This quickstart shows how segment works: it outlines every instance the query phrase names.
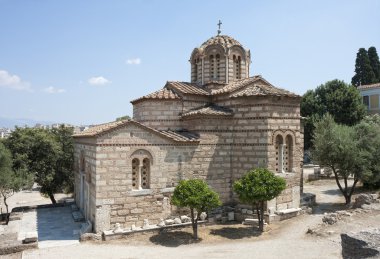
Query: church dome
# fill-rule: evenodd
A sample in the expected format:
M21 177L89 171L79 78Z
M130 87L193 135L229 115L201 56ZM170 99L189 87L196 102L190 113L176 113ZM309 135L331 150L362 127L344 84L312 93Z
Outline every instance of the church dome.
M226 50L232 47L233 46L238 46L242 47L242 46L238 41L231 37L227 35L218 35L213 37L212 37L203 43L200 47L201 49L205 49L210 46L214 45L218 45L223 47Z
M191 82L201 86L209 85L212 84L218 87L217 85L226 84L249 77L249 68L251 61L250 53L249 49L245 49L238 41L231 37L226 35L220 35L220 30L218 30L218 35L211 37L200 46L193 50L190 57L191 69Z

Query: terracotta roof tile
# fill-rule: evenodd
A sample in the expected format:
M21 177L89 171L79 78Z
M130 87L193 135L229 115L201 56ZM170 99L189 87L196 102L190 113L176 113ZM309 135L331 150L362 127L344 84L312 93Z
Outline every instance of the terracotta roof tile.
M171 81L167 82L167 83L166 87L175 89L176 90L180 92L185 94L204 95L209 95L209 93L203 88L195 84L186 82Z
M374 84L364 85L358 86L359 91L360 90L365 89L380 88L380 83L376 83Z
M143 100L152 99L169 100L180 99L180 96L178 95L172 90L165 87L165 88L159 90L155 92L144 96L139 98L132 101L130 102L132 103L136 103Z
M123 120L121 121L116 121L108 123L97 125L90 128L82 132L72 135L76 138L87 137L97 137L108 132L122 127L128 124L133 124L148 131L152 132L162 137L178 142L199 142L199 137L196 133L192 133L184 130L180 131L160 131L150 127L144 125L136 121L132 120Z
M209 106L198 108L190 111L183 114L182 117L197 116L197 115L222 116L231 116L233 115L233 111L230 109L225 107L214 105L209 105Z

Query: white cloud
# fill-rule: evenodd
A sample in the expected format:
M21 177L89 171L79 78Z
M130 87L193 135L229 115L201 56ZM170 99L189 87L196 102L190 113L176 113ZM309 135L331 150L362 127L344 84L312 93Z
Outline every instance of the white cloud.
M51 87L48 87L42 90L45 92L51 94L58 94L66 92L66 90L65 89L61 89L53 87L54 86L49 86Z
M107 79L102 76L98 76L100 77L92 77L88 79L88 83L91 85L103 85L111 83L111 81Z
M126 64L133 65L137 65L141 64L141 59L139 58L131 58L133 59L128 59L126 60Z
M16 90L32 91L31 87L29 82L22 81L20 77L16 75L12 75L8 72L4 70L0 70L0 87L4 87Z

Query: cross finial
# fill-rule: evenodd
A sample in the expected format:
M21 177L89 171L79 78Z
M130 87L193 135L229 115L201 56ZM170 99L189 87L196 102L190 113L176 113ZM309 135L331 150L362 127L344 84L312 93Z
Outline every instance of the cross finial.
M219 36L221 32L221 27L222 23L220 19L217 25L218 25L218 31L217 32Z

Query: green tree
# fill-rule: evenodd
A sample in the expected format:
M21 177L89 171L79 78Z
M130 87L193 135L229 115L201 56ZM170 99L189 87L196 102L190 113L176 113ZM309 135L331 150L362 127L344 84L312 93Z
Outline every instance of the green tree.
M33 181L29 177L25 177L22 173L22 171L14 172L12 168L12 160L10 151L0 142L0 195L2 196L4 204L6 208L6 212L8 215L9 211L7 199L12 196L15 192L19 191L23 187L30 185ZM7 224L9 218L7 217Z
M74 191L74 175L73 171L74 159L74 154L73 131L73 127L65 127L64 125L60 125L59 127L51 130L54 137L60 148L60 154L57 161L56 166L56 175L58 183L62 184L63 189L66 193L70 193Z
M189 207L191 214L191 219L194 239L198 239L198 220L200 215L203 211L206 212L221 205L221 203L218 194L209 187L205 181L198 179L191 179L189 180L181 180L174 190L172 198L172 204L179 207ZM197 216L195 216L195 212L197 212Z
M310 90L305 93L301 101L301 116L305 117L304 126L304 133L305 149L311 148L313 144L312 140L315 127L314 124L323 117L324 114L329 113L333 116L336 122L347 125L354 125L359 122L366 114L366 109L362 102L362 98L358 90L354 87L339 80L333 80L319 86L314 90Z
M116 121L127 120L131 119L130 116L126 115L124 116L123 116L116 118Z
M263 168L259 168L253 170L253 169L248 172L240 179L234 182L233 187L234 191L238 194L239 200L244 203L252 205L253 210L256 210L259 223L259 230L263 232L264 226L264 205L265 201L271 200L279 195L286 187L286 182L282 177L276 176L271 172L267 169Z
M312 157L321 167L329 167L332 171L339 189L345 198L346 204L351 203L351 198L357 183L361 178L363 173L367 171L367 156L368 154L365 150L361 149L355 131L354 127L352 127L335 123L333 118L330 114L326 114L315 126L314 139L314 148L312 151ZM353 175L354 181L351 187L348 186L348 178Z
M352 82L351 83L357 87L361 85L371 84L377 81L376 80L375 74L371 66L367 51L363 48L360 48L357 54L355 65L355 74L352 78Z
M41 187L40 192L50 198L53 204L56 203L54 193L66 190L72 190L73 180L72 166L73 156L73 146L70 134L72 129L66 129L62 127L52 130L29 128L17 128L5 142L5 143L11 151L14 161L13 168L15 171L20 170L27 170L30 174L34 176L35 180Z
M365 187L374 188L380 187L380 116L377 114L373 115L367 116L359 123L355 127L356 140L358 141L358 148L363 153L366 163L366 167L362 174L361 179Z
M377 51L375 47L370 47L368 50L368 55L371 67L374 73L376 79L375 82L380 82L380 62L379 57L377 53Z

